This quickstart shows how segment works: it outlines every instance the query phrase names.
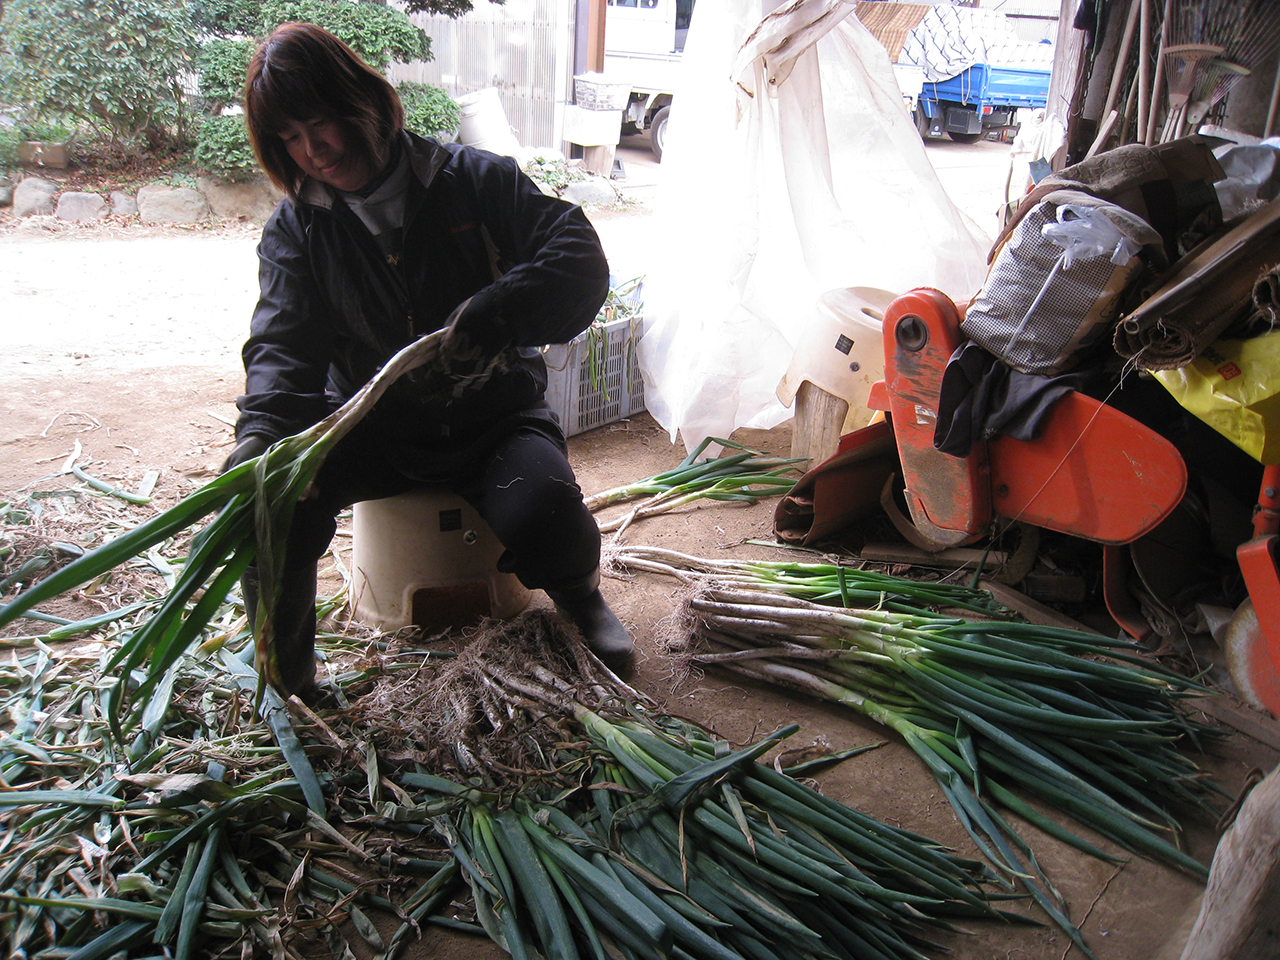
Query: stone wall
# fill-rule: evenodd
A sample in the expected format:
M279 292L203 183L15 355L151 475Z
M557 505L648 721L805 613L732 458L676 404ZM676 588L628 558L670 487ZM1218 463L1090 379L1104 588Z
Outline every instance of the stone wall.
M134 195L114 190L108 195L79 191L62 191L57 183L38 176L26 176L13 186L8 197L0 190L0 206L8 205L13 217L49 216L68 221L98 220L110 216L135 217L145 223L196 223L212 219L264 223L283 194L266 181L258 180L242 183L221 182L210 178L198 178L196 188L154 184L144 186Z

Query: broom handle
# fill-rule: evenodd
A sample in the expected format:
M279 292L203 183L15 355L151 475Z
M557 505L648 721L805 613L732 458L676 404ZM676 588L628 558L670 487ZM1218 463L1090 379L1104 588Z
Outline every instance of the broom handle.
M1153 83L1151 99L1144 143L1148 146L1152 146L1155 142L1157 122L1159 115L1159 103L1162 90L1165 70L1164 65L1164 51L1169 41L1169 21L1171 13L1172 0L1165 0L1161 29L1161 38L1157 56L1155 78Z
M1274 134L1278 103L1280 105L1280 65L1277 65L1276 75L1273 84L1263 139L1269 139Z
M1139 0L1141 18L1139 40L1139 62L1137 124L1135 134L1135 143L1144 141L1150 107L1149 100L1150 22L1152 0Z
M1113 70L1113 75L1107 97L1101 116L1107 118L1115 106L1119 91L1125 71L1135 29L1137 25L1139 10L1144 0L1130 0L1125 26L1120 46L1117 53Z

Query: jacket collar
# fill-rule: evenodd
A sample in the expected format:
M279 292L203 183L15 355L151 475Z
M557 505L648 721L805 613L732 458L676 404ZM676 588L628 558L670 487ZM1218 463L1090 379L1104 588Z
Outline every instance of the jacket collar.
M438 172L449 159L451 153L438 142L420 137L407 131L401 131L399 135L404 138L410 161L410 165L414 175L424 187L430 184ZM336 201L335 191L329 186L311 177L306 177L298 190L299 203L331 211Z

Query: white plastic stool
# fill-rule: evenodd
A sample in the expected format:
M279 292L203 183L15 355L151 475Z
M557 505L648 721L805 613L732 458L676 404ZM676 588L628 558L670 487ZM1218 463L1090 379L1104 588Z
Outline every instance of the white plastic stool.
M490 528L469 503L447 489L433 487L394 497L357 503L353 510L353 615L357 620L387 631L413 624L429 632L466 627L487 616L506 619L524 610L532 596L514 575L497 571L496 563L504 549Z
M799 342L788 369L775 391L780 401L789 407L795 404L795 423L791 456L811 458L811 468L836 453L840 436L866 426L877 412L866 407L872 384L884 378L883 317L895 294L869 286L830 290L819 298L815 312Z

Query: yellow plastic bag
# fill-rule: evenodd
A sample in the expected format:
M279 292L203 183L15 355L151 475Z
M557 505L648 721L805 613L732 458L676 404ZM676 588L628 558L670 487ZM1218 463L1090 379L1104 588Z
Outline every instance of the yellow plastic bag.
M1154 375L1181 405L1266 466L1280 463L1280 329L1261 336L1243 340L1217 340L1188 365L1174 369L1155 371Z

